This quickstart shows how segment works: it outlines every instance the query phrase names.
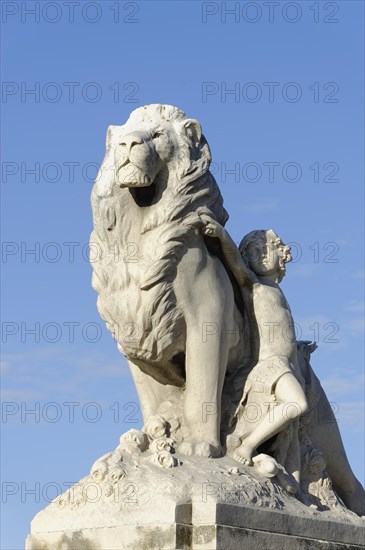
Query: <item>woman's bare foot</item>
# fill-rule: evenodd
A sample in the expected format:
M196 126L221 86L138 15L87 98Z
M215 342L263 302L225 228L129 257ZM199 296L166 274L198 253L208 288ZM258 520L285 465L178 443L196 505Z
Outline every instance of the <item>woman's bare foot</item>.
M252 456L254 449L248 445L243 442L235 451L233 455L233 458L239 462L244 465L253 465Z

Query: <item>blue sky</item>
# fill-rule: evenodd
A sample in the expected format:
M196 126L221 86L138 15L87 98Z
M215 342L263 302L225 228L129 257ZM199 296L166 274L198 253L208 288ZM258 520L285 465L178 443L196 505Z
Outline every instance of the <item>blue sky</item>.
M132 109L151 102L176 105L201 122L212 151L212 167L231 218L227 226L235 242L254 228L274 228L293 248L294 260L282 285L297 324L298 337L319 341L312 363L334 407L349 458L357 477L364 483L363 230L363 149L363 2L281 2L277 7L264 2L81 2L71 8L63 2L2 2L3 89L2 102L2 388L3 410L2 443L2 550L21 550L32 518L62 488L85 475L96 458L115 447L122 432L142 424L136 394L127 365L98 315L86 248L92 226L89 198L97 165L103 160L107 125L124 123Z

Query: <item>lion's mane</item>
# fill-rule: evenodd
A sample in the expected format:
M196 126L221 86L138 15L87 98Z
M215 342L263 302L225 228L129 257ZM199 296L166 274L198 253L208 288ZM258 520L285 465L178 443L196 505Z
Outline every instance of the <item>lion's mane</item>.
M189 233L196 230L200 214L205 213L223 225L228 218L219 189L209 170L211 157L207 142L202 135L199 153L192 155L187 142L179 137L179 146L175 154L179 156L180 170L169 171L164 191L158 201L147 208L138 206L130 190L113 185L112 152L114 144L110 143L92 194L94 230L91 236L91 245L95 258L93 262L93 286L98 293L98 309L117 342L121 352L133 361L142 361L151 365L164 367L173 365L177 354L184 351L183 336L185 325L174 293L173 284L178 264L189 245ZM149 120L164 119L174 132L174 122L186 119L186 115L178 109L170 106L151 105L135 110L126 124L128 131L135 129L134 120L141 120L141 115ZM135 235L136 209L142 209L142 220L137 242L131 241L131 234ZM153 239L155 250L153 257L144 255L145 244L147 239ZM108 192L100 192L101 187Z

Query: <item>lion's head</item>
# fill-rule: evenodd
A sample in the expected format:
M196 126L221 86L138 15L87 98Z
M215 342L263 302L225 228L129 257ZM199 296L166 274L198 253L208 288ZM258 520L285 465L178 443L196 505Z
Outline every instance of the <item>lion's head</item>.
M203 212L224 225L228 217L217 185L208 168L212 157L198 121L189 118L179 109L166 105L149 105L135 110L124 126L112 126L108 129L106 154L93 189L92 200L94 219L94 231L90 239L101 249L100 261L94 263L93 287L99 292L98 309L118 342L120 350L129 358L164 367L172 365L176 354L182 353L185 340L183 332L184 322L174 294L173 283L180 260L189 246L189 232L196 231L193 224ZM129 327L127 335L123 327Z
M107 167L104 166L98 176L95 190L99 197L106 196L112 191L110 177L110 173L105 174L105 169L114 170L113 184L118 187L134 189L154 186L155 188L173 174L176 183L185 183L189 180L196 179L207 172L211 159L209 147L202 133L201 127L198 121L189 118L180 110L175 107L156 104L135 109L124 126L109 126L107 134L107 155L112 164ZM154 193L145 192L146 198Z

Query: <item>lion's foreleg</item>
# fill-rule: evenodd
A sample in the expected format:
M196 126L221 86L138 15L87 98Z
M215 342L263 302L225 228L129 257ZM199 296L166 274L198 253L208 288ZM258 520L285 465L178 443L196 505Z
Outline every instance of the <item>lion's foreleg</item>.
M211 343L203 348L201 340L201 323L200 326L192 325L187 329L186 382L184 405L184 418L187 438L195 442L205 443L212 447L212 453L219 454L220 444L220 435L221 399L224 375L223 369L227 361L228 355L226 347Z
M185 428L187 435L183 449L190 454L218 455L220 451L220 430L222 389L228 360L228 355L234 339L231 333L234 321L234 301L233 290L228 276L219 260L208 256L204 268L200 271L194 273L194 279L189 286L185 286L186 294L182 300L187 329L186 338L186 385L184 401L184 414Z

